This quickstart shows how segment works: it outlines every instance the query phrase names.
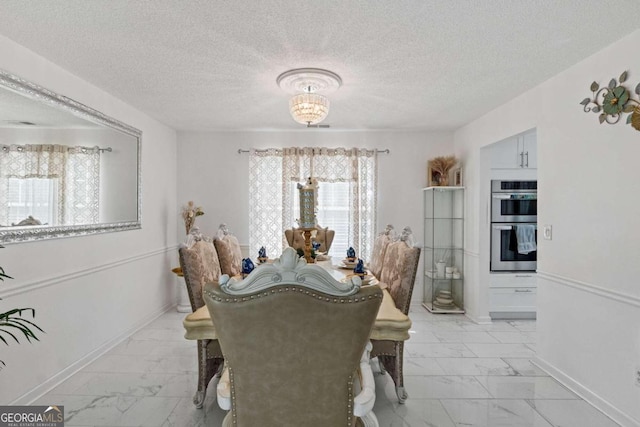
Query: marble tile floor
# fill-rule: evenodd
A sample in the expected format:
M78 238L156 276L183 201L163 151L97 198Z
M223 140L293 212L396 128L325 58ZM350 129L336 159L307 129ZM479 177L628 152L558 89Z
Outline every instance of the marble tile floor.
M374 411L382 427L603 427L613 427L617 424L532 364L530 360L535 353L536 321L497 321L490 325L477 325L462 315L433 315L420 306L414 306L409 314L413 322L412 335L405 347L405 385L410 397L403 406L397 403L393 383L388 375L376 375L376 402ZM195 342L184 340L182 324L184 314L171 311L164 314L39 399L34 404L64 404L67 426L183 426L187 427L219 426L225 414L218 406L215 397L215 383L211 382L203 410L196 409L191 400L196 388L197 370Z

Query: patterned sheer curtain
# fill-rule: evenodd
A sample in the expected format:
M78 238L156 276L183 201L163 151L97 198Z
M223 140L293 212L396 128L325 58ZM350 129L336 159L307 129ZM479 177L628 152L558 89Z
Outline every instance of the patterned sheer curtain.
M55 144L29 144L25 145L8 145L0 146L0 225L11 225L30 215L37 219L46 214L45 222L49 225L68 225L97 223L99 219L99 200L100 150L96 147L72 147Z
M98 147L81 147L77 146L68 148L68 158L65 179L65 186L66 192L63 198L65 225L86 224L95 224L99 222L100 163L100 151Z
M318 221L321 226L332 226L322 221L329 215L323 215L323 208L331 209L344 202L344 226L334 242L331 252L340 253L349 246L353 246L361 258L368 259L371 253L375 230L377 187L377 150L339 148L335 149L306 147L262 150L251 150L250 158L250 249L252 254L261 246L265 246L268 254L274 256L281 253L287 245L284 235L285 229L297 226L296 219L298 215L298 191L295 184L304 182L311 175L319 181L319 204Z

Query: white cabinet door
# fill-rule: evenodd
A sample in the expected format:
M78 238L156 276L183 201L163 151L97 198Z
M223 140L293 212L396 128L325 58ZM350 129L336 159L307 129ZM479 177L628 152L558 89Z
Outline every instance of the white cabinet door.
M496 143L491 146L491 169L510 169L519 168L519 162L520 158L518 150L518 137L512 137Z
M537 306L536 302L537 296L537 288L519 288L491 288L489 297L490 307L490 312L494 313L507 312L536 312Z
M518 149L522 154L523 164L523 168L537 169L537 142L536 133L531 133L523 135L521 138L520 136L521 148Z
M537 278L535 273L526 273L506 273L490 274L489 293L490 312L495 314L500 313L531 312L535 314L536 310L537 286Z
M537 141L535 132L528 133L512 137L496 143L491 146L491 169L537 169Z

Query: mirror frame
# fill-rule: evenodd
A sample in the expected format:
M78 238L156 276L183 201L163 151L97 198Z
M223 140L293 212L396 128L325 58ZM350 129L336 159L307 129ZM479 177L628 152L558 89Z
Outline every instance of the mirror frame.
M0 69L0 89L7 89L18 93L37 102L42 102L53 107L60 109L87 120L119 131L137 138L137 220L109 223L87 224L76 225L46 226L0 227L0 243L5 244L56 238L60 238L137 229L141 228L142 183L141 174L141 160L142 131L119 121L74 100L51 91L19 77L13 74Z

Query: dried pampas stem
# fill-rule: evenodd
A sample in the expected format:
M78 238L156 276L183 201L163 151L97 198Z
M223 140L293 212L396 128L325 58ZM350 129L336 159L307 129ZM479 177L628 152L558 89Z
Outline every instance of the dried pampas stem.
M441 156L434 158L431 162L433 170L434 170L441 174L441 175L445 175L457 164L457 160L455 156L451 155L452 156Z

